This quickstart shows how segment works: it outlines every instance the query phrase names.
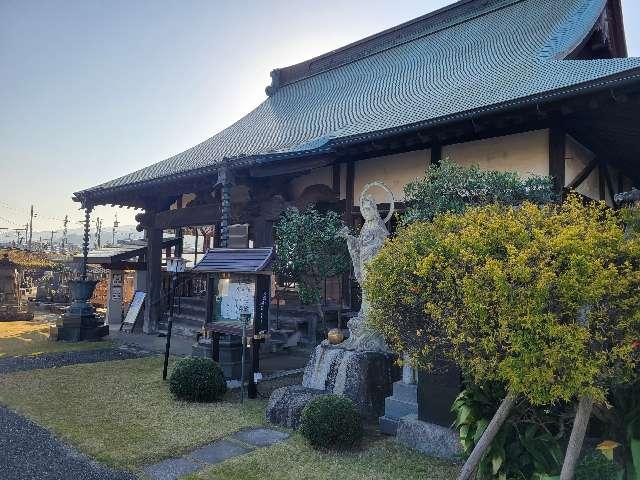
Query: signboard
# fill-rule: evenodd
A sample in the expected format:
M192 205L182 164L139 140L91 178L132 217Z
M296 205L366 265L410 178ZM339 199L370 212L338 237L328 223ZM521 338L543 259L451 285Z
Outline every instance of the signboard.
M122 286L112 286L111 291L111 300L116 301L121 301L122 299Z
M134 295L130 305L126 316L121 326L122 331L124 327L128 329L128 331L132 331L140 314L147 293L140 291L136 291Z
M120 288L123 284L123 273L113 273L112 271L111 276L111 285L115 287L116 286L120 286Z

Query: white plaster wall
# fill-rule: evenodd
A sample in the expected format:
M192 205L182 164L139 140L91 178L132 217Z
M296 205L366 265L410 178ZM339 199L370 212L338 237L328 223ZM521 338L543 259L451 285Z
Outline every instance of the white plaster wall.
M290 183L290 192L293 199L298 199L306 187L313 185L318 184L323 184L332 187L332 167L330 166L316 169L302 176L292 179Z
M385 183L392 191L397 202L405 200L403 188L406 184L424 175L426 169L430 163L431 155L430 149L427 149L367 159L355 162L354 181L354 204L359 206L359 197L365 185L373 181L379 180ZM388 202L388 198L384 191L378 188L374 188L370 192L378 202Z
M549 138L548 129L540 130L445 146L442 149L442 158L448 158L452 161L464 165L471 165L476 164L482 169L504 171L515 171L523 176L534 175L549 175Z

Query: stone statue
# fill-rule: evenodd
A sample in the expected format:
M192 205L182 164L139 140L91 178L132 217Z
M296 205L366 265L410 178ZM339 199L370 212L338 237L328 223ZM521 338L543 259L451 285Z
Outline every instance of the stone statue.
M349 234L348 227L344 227L337 235L346 239L354 270L357 281L362 287L366 276L365 264L374 258L381 248L389 234L385 225L390 219L394 212L394 197L390 189L383 182L377 181L366 185L361 193L360 202L360 211L365 221L358 237ZM342 348L353 350L387 352L388 350L383 337L372 328L367 321L369 305L363 289L361 308L357 316L352 318L347 325L350 331L350 337L339 346ZM390 198L390 207L389 212L385 219L382 219L378 212L377 204L373 196L367 193L370 188L375 186L385 189Z

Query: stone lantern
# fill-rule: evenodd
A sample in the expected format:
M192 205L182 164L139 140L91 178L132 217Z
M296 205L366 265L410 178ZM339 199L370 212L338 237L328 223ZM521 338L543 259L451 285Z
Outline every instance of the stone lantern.
M65 314L61 315L56 324L56 334L57 340L74 342L90 340L98 340L109 334L109 327L96 316L94 308L89 301L93 294L97 281L87 279L87 264L91 207L87 207L85 211L82 274L81 279L68 282L73 302Z

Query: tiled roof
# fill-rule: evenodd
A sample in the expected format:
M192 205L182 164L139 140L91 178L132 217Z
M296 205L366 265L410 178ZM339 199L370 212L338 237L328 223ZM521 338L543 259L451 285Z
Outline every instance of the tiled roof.
M576 92L627 72L630 77L640 76L640 58L595 60L564 60L565 56L584 41L593 28L606 5L606 0L464 0L442 10L299 65L273 72L274 84L264 102L239 121L205 141L173 157L80 193L89 195L204 169L214 169L223 158L264 158L303 155L330 150L336 146L384 133L396 133L420 124L426 126L506 106L541 100L560 91L572 90Z

